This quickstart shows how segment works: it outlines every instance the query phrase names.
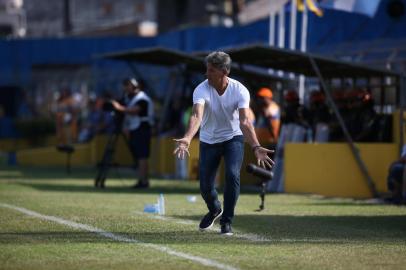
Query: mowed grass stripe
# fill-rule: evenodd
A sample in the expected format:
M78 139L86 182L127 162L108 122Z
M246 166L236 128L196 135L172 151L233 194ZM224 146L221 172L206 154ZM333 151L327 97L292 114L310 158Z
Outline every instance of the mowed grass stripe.
M280 238L276 239L268 238L264 236L253 233L245 233L239 230L233 229L235 235L229 236L223 236L229 238L236 238L253 242L259 242L259 243L263 242L276 243L280 242L285 243L342 243L346 241L346 240L331 239L327 238L317 239L306 238L300 239ZM192 220L186 219L182 219L171 217L146 213L138 211L132 212L137 215L145 216L151 219L160 220L166 222L171 222L184 225L190 225L195 226L197 231L198 223ZM208 231L215 232L219 232L220 228L215 225ZM203 233L208 233L206 232L200 232Z
M70 227L75 229L79 229L91 232L119 242L134 243L166 253L170 255L178 257L199 263L205 266L213 267L224 270L237 270L238 268L221 263L214 260L209 259L189 254L183 252L179 252L167 247L155 244L144 243L132 238L130 238L109 232L96 227L67 220L58 217L40 214L40 213L32 211L28 209L4 203L0 203L0 206L6 208L14 210L39 219L50 221Z

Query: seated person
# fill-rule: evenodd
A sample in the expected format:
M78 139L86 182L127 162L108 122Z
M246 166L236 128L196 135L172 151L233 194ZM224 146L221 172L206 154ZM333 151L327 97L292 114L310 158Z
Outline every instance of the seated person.
M405 168L406 170L406 145L404 145L402 151L400 159L392 163L389 170L387 181L388 190L391 192L391 201L396 204L406 204L406 183L405 179L406 175Z
M260 112L256 120L256 127L265 127L269 129L270 135L270 143L276 143L278 139L279 135L279 131L281 123L280 119L281 115L280 108L278 104L273 100L273 94L270 88L263 87L257 92L258 104L260 108ZM252 115L252 121L255 121Z
M324 93L320 91L313 91L310 95L308 113L309 111L309 124L313 135L314 133L314 138L311 138L316 142L327 142L329 139L329 128L328 124L330 123L331 116L330 111L326 103Z
M78 137L78 141L82 143L90 141L95 135L102 132L106 127L104 113L97 105L95 98L90 98L88 104L89 111L88 113L82 128L80 132Z
M305 127L309 127L309 113L306 107L301 104L299 97L296 90L287 90L284 95L284 104L282 110L281 119L283 124L296 124Z
M348 106L350 114L347 128L354 141L361 142L373 142L377 141L377 135L379 130L377 113L375 112L374 105L374 101L369 91L365 89L354 89L348 93Z

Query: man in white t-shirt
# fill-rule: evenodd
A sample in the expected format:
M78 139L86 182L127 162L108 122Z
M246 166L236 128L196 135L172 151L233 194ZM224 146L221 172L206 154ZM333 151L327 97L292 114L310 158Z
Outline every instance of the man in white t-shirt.
M182 159L189 153L188 149L192 139L200 128L200 143L199 174L201 194L210 212L204 216L199 225L200 230L206 230L211 227L216 219L220 217L221 233L227 235L232 235L231 225L234 214L234 210L240 191L240 171L243 160L244 150L244 137L251 146L256 156L258 165L271 168L274 162L267 155L273 151L260 146L257 139L253 125L249 118L249 109L250 95L246 87L239 82L228 77L231 65L231 60L228 54L221 52L213 52L206 57L206 73L207 79L197 86L193 94L193 111L189 122L189 126L183 138L175 139L177 146L174 153L178 158ZM224 157L225 167L224 208L222 209L215 186L215 180L216 172L220 163L221 157Z

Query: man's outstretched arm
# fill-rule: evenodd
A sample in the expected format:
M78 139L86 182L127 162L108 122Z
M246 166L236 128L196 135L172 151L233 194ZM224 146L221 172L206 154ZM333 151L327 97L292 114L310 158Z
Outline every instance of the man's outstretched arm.
M197 132L199 130L203 115L204 105L202 104L197 103L193 105L192 113L189 122L187 130L183 138L177 139L173 139L177 142L177 146L175 149L173 153L180 159L184 158L186 154L189 155L189 153L188 149L191 141Z
M272 153L275 151L261 147L258 141L253 124L252 123L249 118L249 108L240 108L239 111L240 127L244 136L249 144L253 150L256 157L258 166L265 168L267 167L272 168L273 164L274 164L273 160L269 158L268 153Z

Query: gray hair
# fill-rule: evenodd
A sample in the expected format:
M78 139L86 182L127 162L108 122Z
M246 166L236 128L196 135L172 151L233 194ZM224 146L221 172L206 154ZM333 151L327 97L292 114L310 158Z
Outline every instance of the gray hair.
M213 66L217 68L225 71L228 73L230 72L231 64L231 60L230 56L226 53L221 51L215 51L211 53L205 58L206 66L208 65L206 64L210 64Z

